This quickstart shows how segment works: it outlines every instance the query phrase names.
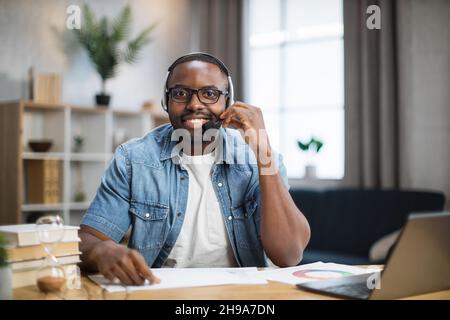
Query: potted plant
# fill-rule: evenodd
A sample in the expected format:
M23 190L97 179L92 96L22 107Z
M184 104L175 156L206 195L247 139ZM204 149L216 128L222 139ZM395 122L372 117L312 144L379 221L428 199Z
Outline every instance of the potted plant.
M316 178L316 169L315 160L316 156L320 151L324 145L323 141L312 136L308 142L303 142L298 139L297 143L300 150L307 153L307 163L305 166L305 179L312 179Z
M7 242L0 233L0 300L8 300L12 299L12 272L11 268L8 263L8 260L6 248Z
M154 24L142 30L134 39L128 39L129 35L131 20L131 11L129 6L127 5L112 22L105 17L98 20L89 6L86 3L83 8L83 23L80 29L73 29L80 44L85 48L90 59L101 79L101 93L96 95L96 101L97 105L109 106L110 96L106 91L106 81L114 77L117 73L117 69L121 63L127 63L132 64L136 62L140 51L150 40L149 35L156 25Z

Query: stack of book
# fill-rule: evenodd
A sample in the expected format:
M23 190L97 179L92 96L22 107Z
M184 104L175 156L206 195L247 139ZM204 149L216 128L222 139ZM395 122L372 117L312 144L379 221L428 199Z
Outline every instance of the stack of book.
M44 260L47 254L43 246L40 241L38 232L35 224L23 224L19 225L0 226L0 232L8 243L7 252L8 256L8 260L12 269L13 275L12 283L14 288L17 288L36 284L37 271L44 265ZM53 254L64 269L66 275L73 274L77 270L77 265L80 261L79 242L78 231L79 227L71 226L64 226L64 233L61 241L53 246ZM48 230L49 239L60 237L60 231L54 230Z

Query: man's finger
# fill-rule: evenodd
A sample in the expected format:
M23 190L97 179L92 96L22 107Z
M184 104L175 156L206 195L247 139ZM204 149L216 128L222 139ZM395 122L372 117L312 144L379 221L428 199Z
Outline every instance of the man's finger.
M223 126L226 127L231 121L231 120L243 122L241 121L245 119L245 113L239 110L234 109L233 111L229 111L231 112L226 116L223 119ZM222 119L222 116L221 117Z
M226 109L220 114L219 118L224 119L230 115L230 114L234 112L235 106L235 104L232 105Z
M144 258L137 251L133 250L130 255L137 270L140 274L152 284L160 283L160 279L153 274L147 264Z
M241 122L232 118L230 120L223 124L223 128L224 126L225 128L229 126L230 125L235 128L237 129L242 128L243 128L243 126Z
M114 267L113 272L116 277L123 283L128 285L132 285L133 283L132 279L131 279L121 267L117 265L117 266Z
M229 115L231 113L235 112L236 109L244 110L248 110L249 108L250 107L246 104L242 102L235 102L234 104L229 107L224 111L223 111L219 117L223 119Z
M128 258L125 262L121 263L122 271L123 269L131 280L132 278L133 283L137 285L142 285L146 279L142 277L141 276L137 269L136 269L131 257L128 257Z
M105 278L109 280L109 281L113 281L115 277L115 275L110 272L101 272Z

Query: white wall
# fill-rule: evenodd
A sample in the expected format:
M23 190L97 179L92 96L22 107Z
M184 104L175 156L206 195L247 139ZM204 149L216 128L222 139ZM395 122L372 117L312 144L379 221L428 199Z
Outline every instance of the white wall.
M81 5L85 1L75 0L0 0L0 101L11 100L28 97L26 86L28 68L33 65L36 71L45 72L59 72L64 76L62 99L65 103L90 106L94 103L94 95L100 90L100 80L85 53L78 45L73 35L65 27L67 7L72 4ZM97 16L114 17L127 2L131 5L133 19L132 32L133 36L150 24L159 22L152 36L153 40L141 53L141 60L133 66L125 65L120 67L118 76L107 83L107 91L112 93L112 109L139 109L145 100L152 100L158 103L161 96L164 76L168 66L174 59L182 54L190 51L190 19L189 0L95 0L89 2Z
M402 144L400 148L401 152L401 183L402 187L425 188L445 191L447 200L447 208L450 209L450 1L444 0L423 1L419 0L408 0L403 2L404 11L398 13L400 17L401 35L399 49L403 58L400 62L400 108L401 126L400 131Z

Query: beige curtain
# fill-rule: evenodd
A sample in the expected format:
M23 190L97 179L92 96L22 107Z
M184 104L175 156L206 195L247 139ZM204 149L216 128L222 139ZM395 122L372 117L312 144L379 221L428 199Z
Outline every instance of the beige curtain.
M346 150L345 181L347 185L362 187L391 188L399 187L399 126L398 83L397 18L400 13L397 9L398 4L396 0L381 0L377 1L361 0L344 0L344 43L345 65L345 133L346 139L345 144ZM381 29L369 30L366 25L366 21L369 16L366 12L368 5L377 4L381 9Z
M192 51L201 51L210 53L216 56L226 64L232 75L236 98L239 99L242 95L242 63L243 49L242 42L243 38L242 25L243 0L191 0L192 20L192 24L191 47Z

